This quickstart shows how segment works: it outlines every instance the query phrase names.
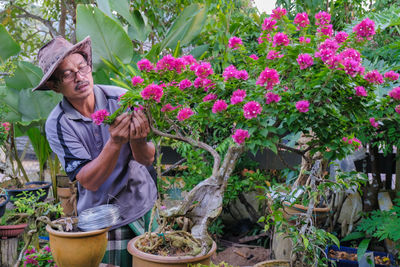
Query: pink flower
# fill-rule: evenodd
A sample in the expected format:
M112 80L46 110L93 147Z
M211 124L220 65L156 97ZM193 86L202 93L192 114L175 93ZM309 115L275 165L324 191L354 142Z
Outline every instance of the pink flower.
M348 36L348 34L346 32L342 31L338 32L335 36L335 38L336 42L340 44L341 43L345 42L347 40Z
M265 95L266 100L266 104L269 104L273 102L278 103L281 99L281 97L277 94L271 92L267 92Z
M195 71L196 76L203 79L208 77L208 76L213 74L214 73L211 65L209 62L202 62L202 63L196 66Z
M49 253L51 253L51 251L50 247L46 245L43 249Z
M310 24L308 16L309 15L305 12L301 13L298 13L295 18L294 21L294 23L298 25L298 27L302 27L303 28Z
M247 103L243 106L243 113L245 118L248 119L256 118L258 114L260 114L262 110L262 108L260 104L258 102L254 101L251 101Z
M222 76L223 76L225 81L226 81L231 78L234 78L236 76L237 70L235 66L233 65L231 65L227 67L223 72Z
M182 80L179 84L179 89L183 91L185 89L190 87L191 85L192 87L192 82L190 80L186 79Z
M143 70L148 72L154 70L154 65L147 59L143 59L137 62L137 67L138 65L139 70L143 71Z
M264 42L270 42L271 40L271 35L269 34L268 33L265 37L262 32L258 38L258 44L262 44Z
M316 19L315 25L326 25L330 23L331 19L331 15L328 13L324 11L320 11L315 15L315 19Z
M310 43L311 39L309 38L305 38L304 36L300 36L302 37L299 37L299 42L302 43Z
M339 54L339 55L342 61L347 60L345 59L350 59L354 60L359 63L361 62L361 56L360 52L352 48L348 48L344 50Z
M274 25L278 22L277 21L271 18L265 18L265 19L262 25L262 30L265 31L272 31L278 27Z
M161 112L167 112L172 111L178 108L179 107L181 106L179 105L175 107L173 106L169 103L165 105L161 108Z
M367 18L362 21L362 22L358 24L353 28L353 33L354 31L360 40L363 40L365 37L367 40L371 40L373 35L375 35L375 25L374 21L373 21L368 18Z
M244 142L246 141L244 140L250 137L250 136L247 130L240 129L236 129L235 133L232 136L233 140L238 144L240 145L241 144Z
M300 69L305 69L313 65L313 59L311 55L307 54L299 54L297 60L298 64L300 65Z
M248 56L254 60L258 60L260 58L256 55L254 54L250 54L252 55Z
M396 87L394 88L389 92L389 96L394 99L396 100L400 100L400 87Z
M336 51L339 47L338 43L334 40L330 39L326 39L323 43L322 42L318 48L318 50L333 50L335 53Z
M177 119L180 121L186 120L187 119L193 115L195 113L189 108L184 108L180 110L177 115Z
M275 34L273 38L273 47L281 45L286 46L290 45L289 44L289 39L287 35L283 33L279 32Z
M235 78L243 80L247 80L249 76L248 75L247 71L245 70L238 70L236 73Z
M356 149L360 148L362 144L360 140L356 138L351 138L343 137L342 139L344 142L354 146Z
M356 92L354 93L358 96L367 96L367 93L364 87L362 86L356 86L355 89Z
M246 96L246 91L244 90L239 90L241 89L234 91L231 97L231 104L233 105L243 102L243 101Z
M375 121L375 118L373 117L372 116L369 120L370 123L372 127L376 128L377 130L379 127L379 123Z
M375 84L380 84L384 83L384 81L382 75L376 70L372 70L374 71L369 72L364 76L365 80L366 80L370 83Z
M271 90L273 87L275 85L280 83L279 79L279 75L277 71L274 69L269 69L268 67L263 71L261 72L256 82L256 84L261 86L265 86L267 90Z
M101 125L107 116L109 116L109 112L105 109L104 109L96 111L92 115L91 113L91 117L93 121L96 125Z
M241 38L234 36L229 39L228 44L229 48L234 49L234 50L239 48L242 44L243 45Z
M384 75L384 77L392 81L396 81L399 77L399 74L391 70L391 71L386 72Z
M176 64L175 59L172 55L168 54L158 61L156 65L156 71L160 72L161 71L170 71L175 70ZM180 73L180 71L177 72Z
M329 25L323 25L318 28L317 29L317 33L320 33L322 35L331 37L333 34L333 28L332 24L327 24Z
M194 87L198 88L200 87L204 88L205 91L209 91L207 90L215 86L215 82L214 84L211 80L208 79L196 78L193 84L194 86Z
M310 105L308 101L306 100L303 100L296 102L296 109L300 112L304 113L309 111L309 105Z
M357 61L352 59L347 58L342 61L342 65L345 67L345 71L349 76L354 77L359 73L363 73L364 69L361 64L361 63Z
M400 105L398 105L395 107L395 111L399 114L400 114Z
M277 20L281 19L281 18L287 14L287 13L286 9L278 7L276 9L272 10L271 18L273 18Z
M197 62L195 58L191 55L186 55L181 57L185 63L185 65L190 65L197 64Z
M135 76L133 77L132 77L131 81L133 86L135 86L139 84L143 83L144 80L139 76Z
M212 110L213 113L215 114L219 112L221 112L225 110L226 110L228 105L227 104L224 100L217 100L214 104Z
M212 100L217 99L217 95L212 93L207 95L203 98L203 102L207 102Z
M270 50L268 53L266 58L270 60L274 60L276 58L280 58L284 56L283 54L279 54L281 53L274 50Z
M134 110L135 111L143 111L144 109L144 107L142 105L138 104L137 108L135 105Z
M153 83L144 88L141 92L141 95L143 99L147 100L151 99L154 100L159 103L163 95L163 88L159 85L157 85Z
M4 122L1 124L3 128L4 128L7 133L10 129L11 124L8 122Z

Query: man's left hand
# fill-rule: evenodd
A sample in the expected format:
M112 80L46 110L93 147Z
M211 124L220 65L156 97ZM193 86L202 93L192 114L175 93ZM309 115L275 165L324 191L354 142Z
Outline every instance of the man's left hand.
M132 116L130 127L130 141L132 142L139 141L143 141L147 136L150 132L150 128L148 120L144 113L142 111L138 110L139 111L133 111Z

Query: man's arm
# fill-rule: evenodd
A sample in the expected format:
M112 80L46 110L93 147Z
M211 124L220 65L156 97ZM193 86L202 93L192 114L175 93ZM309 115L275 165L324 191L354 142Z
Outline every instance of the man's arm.
M83 167L76 176L77 179L83 187L91 191L97 191L100 187L107 179L111 174L115 167L119 156L122 145L129 141L131 115L124 113L116 118L113 124L109 127L110 137L98 157L94 159Z
M150 131L150 127L147 119L144 113L140 111L133 111L130 129L130 145L134 159L138 162L146 166L148 166L152 164L154 160L155 150L155 145L151 142L147 142L146 138Z

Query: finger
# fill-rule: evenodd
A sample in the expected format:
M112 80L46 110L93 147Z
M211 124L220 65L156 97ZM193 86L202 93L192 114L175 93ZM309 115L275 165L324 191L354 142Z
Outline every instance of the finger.
M120 119L116 125L114 127L117 131L121 131L123 127L129 127L131 118L132 117L128 114L127 114L121 118Z
M146 137L150 130L150 126L148 120L146 116L142 111L138 111L136 115L136 117L139 121L141 126L142 132Z
M137 138L141 137L142 131L139 121L135 118L134 119L133 117L132 122L134 125L136 132L136 133L135 137Z
M136 135L136 129L134 124L131 120L130 125L130 137L131 139L135 137Z
M116 127L126 118L131 116L127 113L124 113L122 114L118 116L117 116L112 125L112 126Z

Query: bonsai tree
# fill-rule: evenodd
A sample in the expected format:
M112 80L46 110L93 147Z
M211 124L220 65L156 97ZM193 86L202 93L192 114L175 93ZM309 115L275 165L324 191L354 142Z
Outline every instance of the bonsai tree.
M263 22L258 40L248 40L258 42L258 54L251 54L246 50L247 43L234 35L230 38L226 48L229 52L223 62L223 73L216 73L211 63L197 60L190 55L179 57L167 55L154 63L145 58L137 62L137 69L125 65L121 72L119 85L131 83L126 93L120 96L121 109L110 115L107 110L100 110L93 114L93 121L98 124L111 122L120 113L140 108L147 114L153 134L181 141L208 152L202 156L210 162L210 169L206 172L209 177L193 188L179 206L161 210L161 215L168 217L184 216L190 218L193 224L191 234L201 242L201 253L206 253L211 241L207 233L207 225L221 213L224 192L229 178L240 155L247 150L254 152L267 147L276 153L286 150L300 154L303 160L299 176L295 184L300 185L310 183L309 172L317 160L319 169L314 171L315 183L324 175L328 161L344 157L362 145L356 135L361 127L370 123L366 112L375 98L374 89L381 76L377 71L365 69L362 65L362 57L358 49L371 39L375 33L374 22L367 18L355 26L352 33L340 32L334 33L328 12L316 13L316 26L310 25L308 15L300 12L292 22L287 18L285 9L277 8ZM297 146L286 145L291 137L298 134L303 135Z

